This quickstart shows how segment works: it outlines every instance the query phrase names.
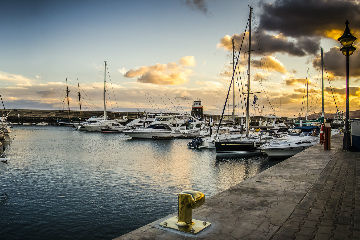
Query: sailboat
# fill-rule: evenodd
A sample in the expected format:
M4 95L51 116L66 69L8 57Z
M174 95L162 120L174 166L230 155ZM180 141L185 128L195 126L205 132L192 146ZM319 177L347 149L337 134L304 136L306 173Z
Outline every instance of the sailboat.
M118 121L114 120L109 120L107 116L106 105L106 79L107 63L108 62L104 61L105 65L104 74L104 87L103 91L104 111L103 118L92 118L92 121L88 121L82 124L83 125L79 128L83 128L85 131L92 132L112 132L116 131L117 132L121 132L124 130L124 126L120 125Z
M246 132L245 136L241 136L240 138L229 140L216 140L215 143L216 153L222 155L226 154L227 155L243 155L241 156L259 155L261 154L260 147L266 141L257 135L250 135L249 129L250 113L249 115L250 97L250 65L251 43L251 23L252 7L250 7L249 20L249 44L248 55L249 53L248 60L248 78L247 87L246 118ZM234 73L232 78L232 84L234 84ZM221 124L221 119L218 128L218 130ZM234 109L233 111L233 117L234 115ZM235 70L233 66L233 71Z

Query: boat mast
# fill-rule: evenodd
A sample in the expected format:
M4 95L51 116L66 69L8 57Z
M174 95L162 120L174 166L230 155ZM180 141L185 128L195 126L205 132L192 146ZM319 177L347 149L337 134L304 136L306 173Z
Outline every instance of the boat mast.
M104 94L103 96L104 100L103 98L104 102L104 120L108 119L107 118L106 107L106 69L107 63L108 62L104 61L105 65L104 76Z
M70 122L70 112L69 97L69 92L70 92L68 87L67 78L66 79L66 92L67 96L66 94L67 98L68 112L68 118Z
M233 104L232 119L235 124L235 80L234 78L233 87ZM234 77L235 65L234 67L235 63L235 50L234 39L232 39L233 55L232 67L233 69L233 75Z
M306 84L307 86L307 103L306 116L306 120L308 120L308 78L306 78L307 82Z
M324 110L324 85L323 70L323 65L324 67L323 60L323 48L321 48L321 57L322 73L322 123L324 123L325 119L324 120L325 115Z
M250 7L249 20L249 50L248 55L249 53L248 60L248 76L247 91L248 89L247 96L246 113L246 135L248 138L249 134L249 122L250 118L249 114L250 94L250 62L251 44L251 23L252 11L252 7Z
M78 95L79 107L80 112L81 110L81 96L79 82L78 83Z

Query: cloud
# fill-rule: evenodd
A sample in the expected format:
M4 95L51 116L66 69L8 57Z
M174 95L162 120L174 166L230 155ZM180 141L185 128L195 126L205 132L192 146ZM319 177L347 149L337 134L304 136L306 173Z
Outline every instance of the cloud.
M255 74L253 78L253 81L266 81L269 76L270 78L271 74L271 73L262 72L259 72L255 73Z
M266 70L279 72L280 73L285 73L287 72L285 66L278 60L275 57L271 56L267 56L265 57L264 57L259 60L253 60L252 62L252 66L256 68L266 69Z
M223 88L223 84L219 82L213 81L196 81L196 84L202 86L202 89L206 90L206 88L214 90L215 89L219 88Z
M276 34L278 35L271 34L265 31L257 31L252 42L252 48L254 51L253 53L257 55L270 55L276 53L281 53L288 54L292 56L305 56L309 54L316 54L320 48L320 38L316 37L303 37L296 39L286 37L282 34ZM222 48L229 51L232 51L232 39L234 39L234 43L236 51L239 51L242 43L244 34L235 34L232 36L227 35L220 39L220 41L217 45L217 48ZM244 51L244 49L241 50Z
M5 105L7 109L40 109L47 110L54 109L55 106L54 105L50 103L46 103L36 100L11 100L5 102Z
M0 71L0 84L1 82L5 82L8 84L14 85L14 84L18 86L29 86L32 84L33 80L25 77L21 75L18 75L4 72Z
M346 58L341 52L338 47L335 47L330 49L330 51L324 52L324 62L325 70L329 72L332 75L336 77L341 77L345 76L346 72ZM349 75L352 77L356 76L359 77L360 75L360 68L356 66L360 66L360 53L359 51L355 51L353 55L350 56ZM313 67L319 70L321 70L321 57L319 54L313 61Z
M286 85L290 86L300 84L306 84L307 80L308 79L286 79Z
M119 71L117 72L119 72L124 75L125 73L126 75L127 70L125 68L121 68L117 70Z
M36 91L35 93L42 96L44 98L52 97L56 96L57 91Z
M150 66L143 66L136 69L132 69L126 72L124 76L130 78L137 77L137 81L143 83L149 83L159 85L180 85L185 83L189 81L189 76L192 75L193 71L175 63L169 63L167 64L158 64ZM188 56L181 59L180 62L185 66L194 65L196 60Z
M177 99L188 100L192 100L191 94L189 92L185 91L180 91L182 92L176 92L175 94L175 98Z
M314 36L331 37L334 32L339 33L343 33L345 26L345 20L347 19L351 22L355 23L360 21L360 4L356 1L351 0L347 1L331 0L309 0L305 1L293 0L277 0L271 3L261 2L260 5L262 12L260 16L259 28L263 30L270 31L280 32L287 36L298 38L301 37L310 37ZM336 35L337 38L342 35Z
M330 94L331 94L346 95L346 89L344 88L333 88L327 87L323 90L326 92ZM349 92L350 96L356 96L360 95L357 93L360 91L360 87L349 87Z
M207 14L208 10L207 5L205 0L186 0L186 5L190 6L192 8L200 11L204 13L205 14Z
M186 56L180 59L180 64L183 66L188 66L192 67L196 66L196 64L194 56Z
M306 88L300 88L298 89L294 89L294 92L297 93L305 93L306 95L307 90L306 92ZM319 94L320 92L320 90L311 88L311 89L308 90L309 95L310 94L314 93L315 94Z

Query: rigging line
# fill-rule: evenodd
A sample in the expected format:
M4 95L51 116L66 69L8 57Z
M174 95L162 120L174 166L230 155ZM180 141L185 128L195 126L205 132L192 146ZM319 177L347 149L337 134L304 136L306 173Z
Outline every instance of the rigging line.
M226 106L229 95L231 88L232 85L234 81L234 71L235 73L234 69L232 73L232 78L230 84L227 94L225 102L222 113L219 123L216 133L216 137L215 138L217 137L221 124ZM245 29L243 36L242 42L240 46L240 48L238 54L236 58L236 63L234 68L236 68L238 64L239 60L240 54L244 40L245 36L246 30L251 20L250 18L249 18L247 23Z
M160 94L159 92L158 95L160 98L162 102L165 106L165 112L169 112L170 114L171 110L170 109Z
M178 99L178 97L175 97L175 99L179 106L181 110L181 111L185 112Z
M116 109L119 109L118 104L118 103L115 92L112 80L110 75L108 71L109 76L108 74L108 76L111 88L112 89L112 93L114 97L115 105Z
M336 111L339 111L335 98L333 91L333 88L331 84L330 77L328 74L325 63L325 60L323 61L324 65L324 69L326 74L326 78L328 79L329 84L332 94L336 109Z
M168 98L169 102L175 107L175 110L177 113L178 111L177 105L176 107L175 105L171 100L165 92L164 95Z
M98 108L93 102L89 96L87 95L85 91L81 89L82 95L84 96L89 100L90 104L94 106L94 108L92 108L97 110ZM86 101L82 101L85 102L87 105ZM85 98L82 99L87 100Z

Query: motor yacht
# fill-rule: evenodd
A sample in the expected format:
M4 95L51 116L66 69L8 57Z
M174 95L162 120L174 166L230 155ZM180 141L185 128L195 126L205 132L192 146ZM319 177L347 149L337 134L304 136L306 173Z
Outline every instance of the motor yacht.
M136 138L143 139L165 139L163 138L169 139L173 137L172 132L173 132L170 126L169 125L160 123L161 124L152 124L145 128L140 128L129 130L124 131L124 133L134 139Z
M307 148L312 146L318 143L319 141L319 137L315 136L308 136L301 135L297 136L290 136L269 142L264 144L260 147L261 151L268 155L271 158L287 158L292 156L302 151Z

